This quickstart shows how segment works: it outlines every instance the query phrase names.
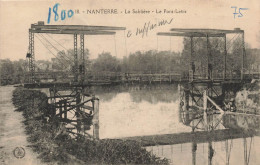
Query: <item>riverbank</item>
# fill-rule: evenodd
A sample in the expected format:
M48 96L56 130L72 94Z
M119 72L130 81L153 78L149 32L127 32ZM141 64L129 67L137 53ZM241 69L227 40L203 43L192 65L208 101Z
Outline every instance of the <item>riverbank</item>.
M23 165L39 165L44 164L39 160L41 159L37 159L37 154L34 153L30 147L27 147L31 144L27 142L27 136L25 132L25 127L23 123L24 119L22 115L22 113L15 111L15 107L12 103L12 93L15 88L12 86L1 86L0 89L0 164L3 165L12 165L16 164ZM25 155L22 159L17 159L13 154L13 150L17 147L23 147L25 150Z
M236 106L239 112L246 113L256 114L260 115L260 81L258 80L252 80L252 82L244 85L240 91L238 92L237 93L235 97Z
M168 160L157 157L152 154L142 147L140 143L128 140L114 140L106 139L97 141L83 137L79 137L76 139L71 138L65 131L60 131L60 124L57 118L48 122L44 118L44 112L49 109L46 101L47 97L44 93L34 90L28 90L21 88L17 88L13 93L13 102L17 109L17 110L22 112L25 119L26 131L29 137L28 139L32 144L31 146L35 152L39 153L41 159L45 162L59 164L169 164Z

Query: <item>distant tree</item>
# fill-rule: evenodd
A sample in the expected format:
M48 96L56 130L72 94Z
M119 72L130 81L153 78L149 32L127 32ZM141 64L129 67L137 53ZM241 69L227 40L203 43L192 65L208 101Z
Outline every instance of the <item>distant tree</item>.
M2 59L4 60L0 60L0 67L1 81L1 85L13 84L20 83L24 81L24 76L26 71L25 69L26 61L24 60L15 61L11 61L8 59Z
M100 54L99 54L97 59L93 61L91 70L95 72L105 71L106 72L120 72L121 70L121 64L119 60L115 57L113 56L108 52L104 52Z
M167 51L162 51L158 52L154 50L148 50L150 51L142 52L138 51L129 55L129 57L125 57L123 58L122 67L124 72L141 73L167 73L175 71L178 71L178 67L180 66L179 60L180 62L180 54L178 53Z
M75 64L74 57L75 56L74 51L73 49L68 49L66 53L64 50L57 53L57 57L55 58L53 58L53 68L58 69L56 70L66 71L70 71L74 70L75 66L73 65ZM89 51L88 49L84 49L85 65L85 70L87 70L90 63L89 58ZM79 70L80 66L81 64L82 66L82 62L83 62L81 58L82 58L80 53L80 49L78 49L77 51L78 67Z
M13 82L14 68L13 63L8 59L4 59L6 60L1 60L0 66L1 80L1 84L3 85L12 84Z

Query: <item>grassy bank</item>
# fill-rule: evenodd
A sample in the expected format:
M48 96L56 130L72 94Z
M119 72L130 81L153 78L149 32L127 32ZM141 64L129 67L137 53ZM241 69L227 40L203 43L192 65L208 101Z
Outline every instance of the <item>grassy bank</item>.
M43 92L21 88L17 88L13 93L13 104L16 106L17 110L22 112L25 119L24 123L26 126L26 132L29 136L28 141L32 144L31 146L35 152L39 153L41 159L45 162L49 162L52 164L71 164L72 162L78 164L169 164L168 160L159 158L146 151L138 142L127 140L103 140L95 141L84 137L80 137L77 139L73 139L65 132L60 131L60 124L58 119L53 119L48 122L44 119L45 112L49 110L49 106L46 101L47 97Z
M242 89L238 92L237 92L235 100L236 102L236 106L239 111L244 112L256 114L260 114L260 84L259 80L254 80L250 83L246 84L245 83Z

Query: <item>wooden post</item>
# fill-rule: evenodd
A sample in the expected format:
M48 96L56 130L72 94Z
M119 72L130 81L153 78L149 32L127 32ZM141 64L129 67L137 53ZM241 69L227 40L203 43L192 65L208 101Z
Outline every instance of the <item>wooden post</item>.
M183 100L182 96L182 92L181 94L182 91L181 88L181 84L178 84L178 88L179 98L179 121L180 123L182 121L181 116L183 104L182 106L182 98Z
M184 101L184 111L190 110L189 109L189 90L185 90L184 88L184 99L183 97Z
M58 104L59 104L59 109L60 119L62 119L62 101L60 100Z
M248 155L247 152L248 154L247 149L247 141L246 137L243 137L244 151L244 164L246 165L250 164L248 162ZM249 152L250 154L250 151ZM249 154L249 156L250 156L250 155Z
M67 100L65 100L64 103L64 112L65 110L64 115L64 119L67 119Z
M51 108L51 114L50 112L51 116L55 116L56 114L56 97L55 99L56 95L56 90L51 88L48 90L50 91L51 103L52 107Z
M92 101L94 111L93 118L93 135L94 139L99 139L99 99L95 99L97 100L93 100L93 103Z
M197 144L195 140L192 142L192 165L196 165L196 158Z
M226 140L225 141L226 155L226 165L229 165L229 150L228 139Z
M212 145L212 141L210 140L208 144L208 165L212 165L212 159L214 155L214 151Z
M76 109L77 125L77 133L80 133L81 129L81 127L80 114L79 115L80 111L80 106L77 106ZM77 91L76 96L76 105L80 104L81 100L80 97L80 93L77 89L76 93Z
M207 93L206 89L203 93L203 110L206 111L207 109Z
M207 127L208 129L207 115L207 93L206 89L203 93L203 105L204 115L203 115L205 126L206 132L208 130Z

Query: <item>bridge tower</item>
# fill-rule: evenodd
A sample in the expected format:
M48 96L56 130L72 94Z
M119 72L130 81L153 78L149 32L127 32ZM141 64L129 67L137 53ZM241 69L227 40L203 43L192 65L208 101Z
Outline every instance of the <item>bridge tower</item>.
M88 130L90 125L92 124L90 118L93 119L93 138L98 140L99 136L99 99L87 91L86 84L84 84L85 76L85 72L86 66L85 59L86 59L84 50L85 46L85 35L115 35L117 30L123 30L127 29L123 27L101 26L70 25L46 25L41 20L36 24L31 24L31 28L29 30L29 50L26 56L28 60L29 68L29 84L26 84L29 88L31 84L33 88L34 87L39 87L36 81L35 62L35 58L34 35L42 42L36 35L43 34L54 34L69 35L73 36L73 58L70 62L73 67L72 72L74 76L73 82L67 83L51 83L44 87L49 87L49 95L48 99L50 106L51 104L50 110L46 110L45 116L48 118L60 121L62 123L60 127L67 127L62 129L67 129L67 131L74 135L84 135L88 136L87 130ZM79 52L78 49L78 39L79 41ZM68 116L72 114L73 118ZM77 131L71 131L70 129L73 129Z
M205 90L208 98L212 100L207 105L206 109L216 105L224 106L226 95L234 95L239 89L244 81L245 60L244 31L238 28L233 30L211 29L185 29L173 28L168 32L160 32L156 34L160 36L168 36L183 37L185 45L186 52L190 52L185 54L185 60L183 63L187 69L183 71L182 77L179 88L181 106L184 112L194 109L202 108L204 104L203 99L203 94ZM232 34L233 38L227 42L227 35ZM234 64L235 67L231 65L234 63L234 57L240 61ZM229 49L233 49L233 52L228 52Z
M51 34L72 35L73 37L73 52L74 50L73 63L71 60L71 62L73 66L74 83L83 83L85 79L85 72L86 66L85 59L86 59L84 50L85 40L85 36L88 35L115 35L116 33L115 31L121 30L125 30L127 28L123 27L103 26L76 25L45 25L43 21L39 21L39 22L35 24L31 24L31 28L29 30L29 52L28 52L26 57L28 58L29 64L29 70L30 74L29 79L29 83L34 83L35 81L35 62L34 39L34 35L43 33L44 34ZM78 53L78 38L80 41L79 46L80 50Z

